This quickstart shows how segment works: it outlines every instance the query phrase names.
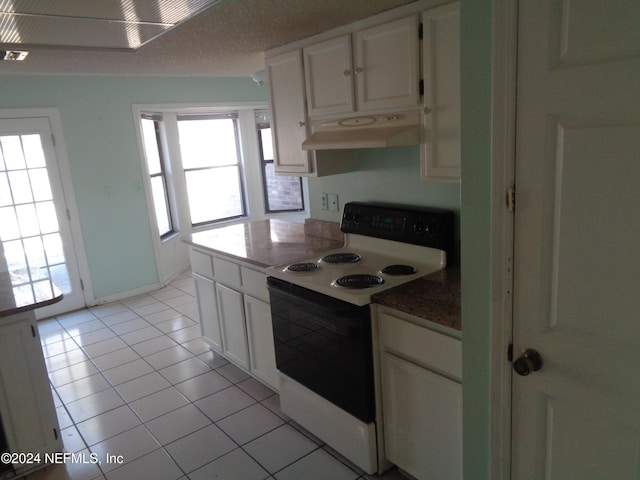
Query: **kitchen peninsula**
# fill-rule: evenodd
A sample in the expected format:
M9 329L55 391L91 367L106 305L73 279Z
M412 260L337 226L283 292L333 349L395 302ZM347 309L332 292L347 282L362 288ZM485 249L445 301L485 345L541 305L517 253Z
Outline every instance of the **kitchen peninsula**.
M24 474L41 466L46 454L62 451L62 447L54 404L50 389L34 311L37 308L53 304L62 300L62 292L51 282L20 282L20 288L14 288L13 272L0 272L0 428L0 442L1 450L16 454L23 453L38 455L40 459L34 462L16 455L15 462L0 465L0 478Z

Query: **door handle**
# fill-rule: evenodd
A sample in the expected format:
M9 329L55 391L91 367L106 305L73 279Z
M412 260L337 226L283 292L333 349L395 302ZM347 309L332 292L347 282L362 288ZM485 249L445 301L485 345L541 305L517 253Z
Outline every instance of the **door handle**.
M525 376L541 369L544 363L541 355L536 350L530 349L524 349L517 358L513 361L513 368L518 375Z

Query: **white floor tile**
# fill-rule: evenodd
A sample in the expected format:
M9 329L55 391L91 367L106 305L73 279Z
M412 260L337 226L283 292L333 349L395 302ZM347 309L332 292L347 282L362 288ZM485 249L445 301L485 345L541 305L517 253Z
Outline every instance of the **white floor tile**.
M238 383L237 386L257 400L260 401L264 400L269 397L275 395L275 392L265 385L259 381L252 377L248 379Z
M92 358L93 361L98 368L104 371L129 362L139 359L141 357L132 349L128 347L108 353L104 355Z
M179 343L184 343L201 337L201 330L199 325L195 324L193 326L168 333L167 335L172 338Z
M177 345L173 340L165 335L138 343L131 347L140 355L144 357L163 350L173 347Z
M125 403L114 389L110 388L97 393L72 402L65 405L74 422L78 423L100 414L118 407Z
M183 347L188 349L191 353L195 355L199 355L205 353L209 351L209 347L201 338L197 338L187 342L182 343Z
M88 332L82 333L73 337L77 344L83 347L116 337L116 334L107 327Z
M250 375L236 366L230 363L216 369L218 372L230 381L235 384L241 382L250 378Z
M285 424L247 444L242 448L246 451L259 463L270 472L274 473L293 463L311 452L319 448L317 445L289 425Z
M116 386L131 380L153 372L154 370L147 362L142 359L138 359L131 362L120 365L111 369L105 370L102 373L111 384L111 385Z
M129 403L146 396L169 387L170 385L161 375L156 372L154 372L137 378L124 383L114 388Z
M76 425L80 433L88 445L91 446L138 426L141 422L126 404L117 408L91 418Z
M179 312L163 304L165 308L159 311L143 315L143 318L152 324L156 324L164 322L174 318L180 317L181 315Z
M60 431L60 436L62 440L65 452L72 453L77 452L88 448L82 437L79 433L76 427L72 426Z
M76 364L82 362L90 360L85 353L80 349L76 349L61 354L46 358L45 361L48 371L50 372Z
M144 320L140 319L148 325L143 328L120 335L120 338L126 342L129 346L136 344L158 337L162 336L164 333Z
M203 398L231 386L231 382L230 382L215 371L208 372L175 385L175 387L192 402Z
M174 480L182 478L182 472L176 464L164 450L158 449L120 467L109 472L107 476L108 480L128 480L137 479L141 480L145 479L162 480Z
M165 445L188 435L206 426L212 424L210 420L191 403L159 417L146 423L147 427L158 441L163 445Z
M243 450L238 448L214 461L189 474L190 480L230 479L235 480L263 480L269 477L269 473L265 470L248 455Z
M150 324L140 317L120 323L119 323L110 327L117 335L123 335L149 326Z
M170 307L156 300L154 302L133 308L132 310L142 317L164 310Z
M211 350L206 352L198 355L198 358L208 364L211 368L216 369L229 363L223 356ZM189 344L191 342L186 342L185 345Z
M107 454L111 456L122 456L124 464L132 462L146 454L158 449L160 446L157 442L144 426L141 425L90 447L91 451L97 455L101 463L101 467L103 471L107 472L123 465L116 462L107 462Z
M59 426L62 429L69 427L73 425L73 421L69 414L64 405L56 407L56 414Z
M154 303L158 303L156 299L150 295L146 294L142 294L127 299L120 302L125 305L129 308L133 310L140 307Z
M216 422L257 402L254 399L235 386L226 389L197 401L195 405L203 411L212 421Z
M189 400L182 395L176 388L171 387L147 396L133 402L129 404L142 421L146 422L183 406L189 404Z
M76 453L75 460L53 465L47 466L27 476L25 480L93 480L97 478L103 479L102 472L97 464L92 463L90 453L87 449Z
M65 403L69 403L82 398L110 388L110 384L106 380L100 372L95 374L56 388L56 390L61 400Z
M161 369L188 359L193 358L193 355L187 350L181 346L178 345L174 342L171 347L145 356L145 360L156 369Z
M200 360L194 357L188 359L159 370L159 373L171 383L176 384L205 373L211 371L210 367Z
M262 401L260 403L266 407L274 413L287 421L290 420L288 416L281 411L279 395L277 394Z
M180 316L154 325L164 333L168 333L185 328L187 328L195 325L199 327L197 323L187 317L183 316Z
M66 331L68 332L70 336L74 337L97 330L106 328L106 326L103 322L98 319L93 318L93 319L76 325L70 326L65 326Z
M174 298L183 294L179 289L169 285L159 290L154 291L150 295L155 298L159 301L165 302L167 299Z
M199 314L196 302L177 306L175 306L174 309L197 322L199 322Z
M103 317L101 317L101 321L110 327L135 319L139 317L135 312L124 307L120 312Z
M69 327L97 319L97 317L87 310L82 310L80 311L74 312L56 317L58 322L65 328Z
M127 347L126 343L117 337L113 337L105 340L82 347L82 348L89 357L94 358L117 350L123 348Z
M116 314L127 310L127 307L119 302L110 303L90 308L89 310L98 318L102 318Z
M354 480L358 478L359 474L355 472L322 449L318 449L277 473L275 475L276 480L299 480L303 478L306 480L324 480L328 479L337 480Z
M215 423L238 444L242 445L276 428L284 423L282 419L271 412L265 407L259 404L255 404L223 419Z
M212 424L172 443L165 447L171 456L185 472L189 473L216 459L233 450L237 447L235 443L216 426Z
M77 363L65 368L58 369L49 373L49 378L51 382L56 388L66 384L85 378L98 372L98 370L90 360Z
M48 343L42 345L42 349L44 357L46 358L68 352L79 348L79 346L71 337L67 337L67 338L61 341Z
M188 305L195 301L195 296L185 293L181 291L181 295L165 300L164 299L164 303L173 308L185 305Z

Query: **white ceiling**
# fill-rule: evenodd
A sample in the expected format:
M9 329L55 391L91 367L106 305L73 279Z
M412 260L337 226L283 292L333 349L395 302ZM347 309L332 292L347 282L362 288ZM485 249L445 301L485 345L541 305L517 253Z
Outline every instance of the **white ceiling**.
M19 74L156 75L213 76L246 76L264 68L263 51L281 45L367 17L412 1L408 0L224 0L223 2L203 12L132 51L45 47L19 47L30 52L25 61L0 61L0 75ZM49 0L48 5L56 4Z

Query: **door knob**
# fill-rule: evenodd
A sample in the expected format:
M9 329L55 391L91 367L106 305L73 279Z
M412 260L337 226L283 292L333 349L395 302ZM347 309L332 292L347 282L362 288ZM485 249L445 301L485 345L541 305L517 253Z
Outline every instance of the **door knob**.
M540 370L543 365L543 360L541 355L536 350L530 349L524 349L513 363L513 367L516 373L522 376L526 376L533 372Z

